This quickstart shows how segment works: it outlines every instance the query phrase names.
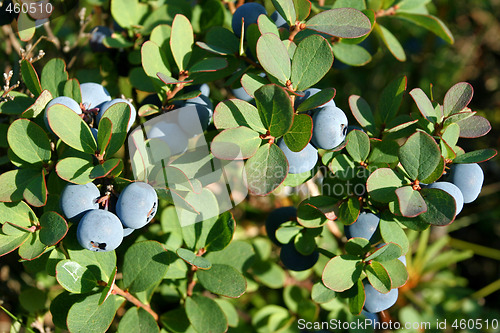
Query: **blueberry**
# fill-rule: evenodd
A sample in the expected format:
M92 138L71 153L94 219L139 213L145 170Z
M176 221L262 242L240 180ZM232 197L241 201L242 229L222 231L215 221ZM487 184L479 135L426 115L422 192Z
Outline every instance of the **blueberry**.
M280 258L283 264L289 269L295 271L301 271L306 270L311 268L315 265L319 258L319 254L316 250L312 254L305 256L297 251L293 242L288 243L290 244L283 245L280 252Z
M198 104L186 104L185 107L177 109L178 113L178 121L180 128L188 135L186 136L190 138L196 135L200 134L207 129L212 119L213 111L206 106Z
M123 237L126 237L133 233L133 231L136 229L130 228L123 228Z
M135 182L130 184L120 193L116 207L117 216L119 217L123 225L128 228L138 229L143 227L151 221L157 212L158 200L156 192L152 186L143 182Z
M270 17L278 28L284 28L289 29L289 26L285 19L280 15L278 11L274 11L271 15Z
M463 199L464 203L469 203L474 201L478 196L481 191L482 186L484 179L484 174L480 166L476 163L469 164L454 164L451 166L449 176L446 177L447 181L451 182L459 188L463 195Z
M88 111L88 109L99 108L104 102L111 101L111 97L108 91L102 85L95 83L90 82L88 83L84 83L80 85L82 101L82 103Z
M52 132L49 126L47 115L47 110L52 106L56 104L60 104L65 106L69 108L77 114L82 114L82 111L80 105L73 99L69 97L63 96L59 97L57 97L51 100L46 106L46 110L44 114L44 121L47 128L48 129Z
M185 92L189 92L197 90L201 92L201 96L202 95L206 97L209 97L210 93L210 88L207 83L203 83L205 84L189 86L185 88Z
M96 209L88 212L85 214L78 225L77 232L77 239L81 246L89 250L97 252L105 252L114 250L120 245L123 239L123 228L121 223L117 216L110 212L105 210Z
M265 224L267 235L272 242L279 246L283 245L277 240L275 235L276 231L280 226L283 223L297 218L297 209L291 205L287 207L281 207L274 210L270 213L266 220L266 224Z
M451 195L454 199L456 204L456 214L454 215L458 215L461 211L463 207L464 201L464 196L458 187L452 183L443 181L441 182L437 182L427 185L426 188L429 188L440 189L446 192Z
M333 149L343 142L347 133L348 120L344 112L339 108L326 105L328 106L321 107L315 113L313 117L313 131L312 142L317 148L326 149Z
M98 125L100 119L104 116L106 111L113 105L117 104L118 103L125 103L129 105L130 107L130 116L127 128L127 132L131 128L136 119L136 115L137 113L135 108L129 101L124 99L119 98L103 103L100 107L100 109L96 117L96 121ZM125 114L124 117L126 116Z
M307 144L305 148L299 152L294 152L289 149L282 138L278 144L279 148L283 151L288 161L289 165L289 173L294 174L302 173L310 170L314 168L318 159L318 155L317 151L311 144Z
M91 35L89 43L91 48L93 52L104 52L108 50L108 49L103 43L104 38L109 37L112 35L112 31L108 27L102 26L97 26L91 31Z
M364 310L362 310L361 313L367 319L371 321L371 325L372 327L377 323L379 322L379 319L377 314L368 312Z
M238 87L240 88L231 89L233 95L238 99L243 100L247 102L249 102L253 100L253 97L252 97L247 93L243 87Z
M258 17L262 14L267 15L266 9L260 4L253 2L249 2L251 3L246 3L237 8L233 15L232 22L232 28L234 33L237 37L241 37L242 23L242 18L244 18L244 28L245 32L250 24L257 23Z
M92 134L97 144L98 133L98 130L95 128L90 128Z
M84 185L67 184L60 196L60 207L66 218L74 222L80 220L84 214L91 210L98 209L100 205L96 202L100 196L100 191L92 182Z
M364 238L368 240L372 238L375 233L377 229L379 224L380 218L374 214L369 212L361 212L357 219L354 223L350 225L346 225L344 229L347 239L358 237Z
M160 122L155 123L152 127L148 132L148 139L156 138L160 139L166 143L170 149L171 155L175 155L183 153L187 150L188 143L188 139L186 135L182 130L177 124L163 121L158 121Z
M388 293L384 294L381 293L371 286L371 284L366 280L364 281L365 293L366 296L364 308L367 312L373 313L377 313L389 308L395 304L398 298L398 289L391 289Z

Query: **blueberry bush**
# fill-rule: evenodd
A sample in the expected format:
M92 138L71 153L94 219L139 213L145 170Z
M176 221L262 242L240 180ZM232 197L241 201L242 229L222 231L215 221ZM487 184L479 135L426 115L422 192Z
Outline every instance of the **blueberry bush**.
M495 4L474 3L468 13L457 3L440 0L226 0L88 0L63 2L3 0L0 9L0 66L4 72L0 101L0 328L12 332L312 332L316 331L361 332L401 329L405 332L494 332L500 327L500 305L491 299L500 289L498 274L498 229L492 225L499 217L498 185L492 181L498 174L494 135L486 136L498 122L499 97L489 104L484 101L498 86L497 68L488 56L488 36L480 43L466 33L499 24L494 18ZM464 52L478 42L484 53ZM481 74L471 69L483 54ZM473 99L474 89L467 79L479 86L479 100ZM484 272L472 263L486 257Z

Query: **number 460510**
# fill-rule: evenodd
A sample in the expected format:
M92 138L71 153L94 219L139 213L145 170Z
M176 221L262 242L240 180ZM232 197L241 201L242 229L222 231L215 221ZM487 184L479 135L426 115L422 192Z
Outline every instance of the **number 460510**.
M10 2L4 11L11 13L19 14L20 13L29 14L33 14L38 16L41 15L50 16L53 10L53 6L50 2L46 1L41 1L37 2L23 2L22 4L18 3L14 3Z

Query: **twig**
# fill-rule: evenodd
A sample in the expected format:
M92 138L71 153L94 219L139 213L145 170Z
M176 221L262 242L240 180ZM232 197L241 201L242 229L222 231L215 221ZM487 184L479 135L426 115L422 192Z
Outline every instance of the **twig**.
M382 9L376 12L375 15L376 17L391 16L395 15L396 14L396 10L399 9L399 5L395 5L387 9Z
M55 35L52 30L50 26L50 21L48 21L43 24L45 31L46 31L50 41L55 45L57 49L59 49L61 48L61 44L59 40Z
M296 22L299 24L294 25L291 27L290 28L290 34L288 39L291 41L293 41L295 37L298 33L306 28L306 25L303 23Z
M21 45L18 40L13 31L11 25L4 25L3 27L2 25L2 30L9 38L9 40L13 48L20 57L21 55Z
M159 318L157 313L151 309L151 307L147 304L143 303L127 291L125 291L120 288L115 284L114 283L111 293L114 294L124 297L125 299L133 304L138 307L142 308L152 315L157 322Z

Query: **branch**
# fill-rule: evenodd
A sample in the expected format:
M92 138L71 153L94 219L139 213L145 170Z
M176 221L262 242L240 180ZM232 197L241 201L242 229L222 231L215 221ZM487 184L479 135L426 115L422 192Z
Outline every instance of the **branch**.
M138 307L142 308L152 315L155 320L158 321L159 317L157 313L153 311L149 305L143 303L127 291L125 291L120 288L115 284L114 283L111 293L117 295L119 295L125 298L125 299L133 304Z

